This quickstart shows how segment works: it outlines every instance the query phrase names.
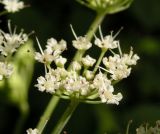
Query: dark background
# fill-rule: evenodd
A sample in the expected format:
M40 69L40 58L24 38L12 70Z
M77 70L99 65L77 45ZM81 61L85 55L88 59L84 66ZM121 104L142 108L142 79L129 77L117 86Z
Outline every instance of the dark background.
M133 46L134 50L141 58L138 62L137 66L134 67L130 76L119 83L115 88L121 91L123 95L123 99L118 106L116 105L108 105L104 104L98 105L94 105L80 104L65 129L70 134L105 134L103 133L115 134L119 133L124 134L129 120L133 121L130 130L130 134L135 133L135 129L141 124L147 122L151 124L154 124L156 120L160 119L160 41L160 0L134 0L134 1L130 8L122 12L112 15L108 15L103 22L102 29L104 34L109 34L112 29L115 33L123 26L124 28L116 39L120 40L122 51L127 52L130 50L130 46ZM46 40L52 36L58 40L62 38L69 42L69 45L74 38L71 32L69 25L72 24L77 35L83 35L84 36L96 13L80 5L74 0L25 0L31 6L21 11L21 12L3 17L4 20L11 19L13 24L15 24L19 27L24 29L28 33L34 30L41 43L45 45ZM30 114L25 126L24 131L30 127L34 129L40 116L52 95L40 92L33 87L36 82L36 78L44 72L42 64L36 63L35 68L35 73L29 94ZM13 106L0 98L0 134L11 134L18 117L18 110ZM66 102L62 100L59 105L50 122L47 131L45 131L46 134L54 127L54 123L65 109ZM68 46L69 48L65 55L69 58L73 57L71 55L76 51ZM97 55L94 48L91 55ZM33 44L37 50L37 43ZM33 40L35 41L35 36L32 36Z

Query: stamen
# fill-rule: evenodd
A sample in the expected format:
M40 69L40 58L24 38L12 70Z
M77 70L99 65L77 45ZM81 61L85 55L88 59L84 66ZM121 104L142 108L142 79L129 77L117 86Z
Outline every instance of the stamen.
M123 27L121 27L118 31L113 37L114 40L123 29Z
M122 53L121 48L119 42L118 42L117 46L118 44L118 49L121 57L122 57Z
M41 46L39 41L37 37L36 36L36 40L39 48L42 55L44 55L44 53Z
M78 38L71 24L70 23L71 30L76 40L78 39Z
M102 67L98 66L99 70L101 69L109 73L111 72ZM101 71L100 70L100 72L101 72Z
M103 38L102 29L101 31L101 26L99 26L99 32L102 42L104 40Z
M12 36L13 34L12 35L11 25L11 20L8 20L8 26L9 32Z

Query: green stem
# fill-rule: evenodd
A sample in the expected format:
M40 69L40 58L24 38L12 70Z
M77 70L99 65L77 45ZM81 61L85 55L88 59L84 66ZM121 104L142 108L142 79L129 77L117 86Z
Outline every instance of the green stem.
M96 31L102 22L106 14L102 12L98 12L96 16L96 17L93 22L89 28L89 29L86 35L89 41L91 41Z
M79 103L77 99L75 98L76 99L72 99L69 106L68 107L60 119L55 128L52 132L52 134L60 134L67 123L71 117L74 111L78 105Z
M106 49L102 49L102 51L95 66L93 72L95 74L102 60L102 59L104 56L107 50Z
M58 103L60 99L59 97L55 96L53 96L50 101L45 111L41 117L39 123L38 123L36 128L38 129L40 134L42 133L48 120L50 119L50 117Z

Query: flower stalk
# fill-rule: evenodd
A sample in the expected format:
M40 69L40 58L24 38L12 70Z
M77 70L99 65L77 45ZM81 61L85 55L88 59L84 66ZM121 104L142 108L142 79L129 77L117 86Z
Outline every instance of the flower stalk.
M92 39L98 28L101 24L103 20L106 15L106 13L102 12L98 12L93 22L89 28L89 29L86 35L89 41L92 40Z
M96 64L94 68L93 73L96 73L97 70L105 54L107 50L106 49L102 49L101 53Z
M64 113L57 124L55 128L52 132L52 134L60 134L67 123L71 117L77 106L78 106L79 102L77 98L73 98L72 100L71 98L71 101L69 105Z
M39 133L42 133L45 127L45 125L50 118L50 117L58 103L60 98L56 96L53 96L50 101L43 115L40 119L39 123L38 123L36 128L39 130Z

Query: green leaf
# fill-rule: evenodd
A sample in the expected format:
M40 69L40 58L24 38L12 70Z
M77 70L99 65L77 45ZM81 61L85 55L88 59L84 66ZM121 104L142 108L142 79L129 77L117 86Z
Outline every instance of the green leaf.
M30 39L26 44L22 45L20 49L19 49L14 57L13 63L14 65L14 72L10 78L8 80L8 84L10 91L9 96L11 101L20 106L22 106L21 108L23 109L23 104L27 104L27 100L28 92L32 77L33 73L34 65L34 54L33 43Z

